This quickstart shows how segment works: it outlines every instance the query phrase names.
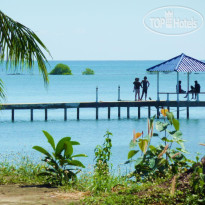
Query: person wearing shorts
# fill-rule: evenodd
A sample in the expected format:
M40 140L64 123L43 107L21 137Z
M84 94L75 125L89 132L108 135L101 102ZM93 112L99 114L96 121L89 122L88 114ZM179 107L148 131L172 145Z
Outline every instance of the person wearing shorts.
M138 96L138 102L140 99L140 87L142 87L140 81L139 83L139 78L135 78L135 81L133 82L134 86L133 92L135 92L135 102L137 99L137 94Z
M144 93L145 95L145 102L147 98L147 91L150 84L149 81L148 81L146 76L145 76L143 81L141 82L143 90L142 89L142 93L141 100L142 100Z

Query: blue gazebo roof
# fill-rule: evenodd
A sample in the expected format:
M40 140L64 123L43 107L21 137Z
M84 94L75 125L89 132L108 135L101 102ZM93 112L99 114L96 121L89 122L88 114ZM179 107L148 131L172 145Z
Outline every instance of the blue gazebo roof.
M147 71L152 72L189 72L205 72L205 63L203 62L188 56L182 53L182 54L171 59L163 62L159 64L147 69Z

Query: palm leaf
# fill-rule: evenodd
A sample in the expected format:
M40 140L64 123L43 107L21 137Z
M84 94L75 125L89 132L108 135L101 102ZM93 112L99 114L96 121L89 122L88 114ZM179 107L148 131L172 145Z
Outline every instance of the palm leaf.
M20 23L15 21L11 18L6 15L0 10L0 61L3 62L7 58L7 66L9 62L12 66L17 67L18 65L25 66L30 69L34 66L35 59L37 62L39 70L42 74L45 82L47 85L48 81L48 75L46 65L48 62L42 50L40 49L44 50L51 56L49 51L43 43L33 31Z

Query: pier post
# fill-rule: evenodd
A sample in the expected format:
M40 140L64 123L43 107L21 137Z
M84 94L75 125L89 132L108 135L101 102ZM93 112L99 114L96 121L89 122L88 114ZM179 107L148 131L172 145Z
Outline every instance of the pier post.
M189 119L189 106L187 106L187 119Z
M31 116L30 117L32 122L33 120L33 109L31 107L30 113L31 111Z
M150 118L151 114L151 110L149 105L148 107L148 118Z
M177 106L177 119L179 119L179 103Z
M108 119L110 119L110 113L111 109L112 108L108 107Z
M130 107L127 107L127 117L129 120L130 116Z
M47 121L48 115L47 116L48 112L47 114L47 108L45 108L45 121Z
M138 106L138 119L140 119L140 106Z
M157 118L158 120L160 115L159 110L159 106L157 106Z
M77 111L77 120L79 120L79 117L80 111L78 106Z
M120 101L120 84L118 87L118 101Z
M98 107L96 107L96 121L98 118Z
M12 122L14 122L14 109L12 109L11 113L12 111L12 116L11 119L12 117Z
M118 118L120 118L121 112L120 113L121 109L120 111L120 106L118 106Z
M67 108L64 108L64 121L68 120L67 119Z
M96 88L96 102L98 102L98 85Z

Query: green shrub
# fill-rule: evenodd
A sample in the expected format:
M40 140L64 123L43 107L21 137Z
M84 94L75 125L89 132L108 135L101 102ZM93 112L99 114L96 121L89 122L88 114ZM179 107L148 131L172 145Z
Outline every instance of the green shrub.
M71 69L69 68L70 67L64 64L57 64L54 69L50 72L50 75L72 75Z
M94 75L94 70L90 69L91 68L86 68L85 71L82 72L83 75Z
M46 156L43 160L47 163L48 167L42 172L39 175L48 177L46 179L49 184L54 185L65 185L69 183L71 181L75 181L77 178L77 174L80 170L76 168L76 169L73 167L80 167L85 168L85 166L79 161L74 159L74 158L81 157L88 157L84 154L81 154L73 155L73 145L80 145L80 143L75 141L71 141L71 137L65 137L60 140L56 146L53 138L48 132L44 131L43 132L44 134L47 139L53 150L52 154L40 146L35 146L32 148L40 152Z
M154 178L155 177L160 177L165 176L166 172L169 171L174 175L183 169L186 170L189 166L192 161L187 159L183 153L187 153L184 147L184 142L181 131L179 130L180 126L179 121L175 119L173 114L167 111L165 113L165 109L161 109L164 116L164 121L156 121L156 129L163 134L162 135L161 139L158 134L153 132L154 123L155 117L151 118L148 122L148 134L145 136L143 136L143 132L141 133L134 133L133 139L130 144L131 147L138 147L138 150L131 150L128 154L128 159L127 163L135 162L135 170L131 176L135 176L137 181L139 181L142 179L146 180L150 177ZM158 146L151 145L152 137L159 137L163 143ZM133 157L138 154L137 159L133 159ZM174 128L174 130L170 132L170 128ZM176 148L172 149L173 144ZM179 145L179 147L176 146Z

